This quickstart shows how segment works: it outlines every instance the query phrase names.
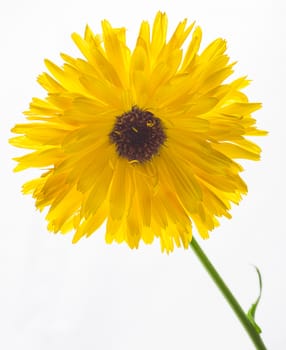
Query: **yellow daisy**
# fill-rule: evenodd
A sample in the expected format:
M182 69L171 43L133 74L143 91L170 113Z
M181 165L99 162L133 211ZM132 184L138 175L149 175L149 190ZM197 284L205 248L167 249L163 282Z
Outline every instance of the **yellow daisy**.
M40 74L38 81L48 93L45 99L33 98L29 110L25 113L29 122L16 125L12 131L19 135L10 141L15 146L33 150L29 153L17 159L16 172L28 168L39 168L43 170L42 176L26 183L22 191L33 195L38 209L48 208L47 218L49 231L65 233L74 231L73 243L85 236L89 236L106 221L106 242L125 242L132 248L138 247L140 240L150 244L155 237L159 237L162 250L172 251L175 245L187 248L192 238L192 222L203 238L207 238L209 231L219 224L218 218L222 216L230 218L229 210L232 202L238 204L248 188L239 175L243 168L233 159L239 158L259 160L260 148L244 137L266 134L257 129L251 113L260 108L260 103L250 103L246 95L240 91L250 83L244 76L229 83L224 81L233 73L233 65L226 54L226 42L218 38L200 53L199 49L202 35L200 27L188 26L186 20L180 22L172 36L167 40L167 15L158 11L151 30L148 22L142 21L134 51L130 50L126 44L125 28L113 28L107 20L102 21L102 35L95 35L87 25L83 39L78 33L71 36L85 58L73 58L65 54L60 55L65 62L60 68L49 60L45 61L49 73ZM182 46L189 37L189 41L184 52Z

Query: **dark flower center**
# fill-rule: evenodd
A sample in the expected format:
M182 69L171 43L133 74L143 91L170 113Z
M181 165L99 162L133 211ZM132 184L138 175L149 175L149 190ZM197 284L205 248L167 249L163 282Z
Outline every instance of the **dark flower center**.
M166 136L160 119L155 117L151 112L141 109L135 106L133 106L131 110L116 118L116 121L112 131L109 135L110 141L115 144L118 155L131 161L135 160L141 163L145 162L151 159L154 155L158 154L160 147L166 139Z

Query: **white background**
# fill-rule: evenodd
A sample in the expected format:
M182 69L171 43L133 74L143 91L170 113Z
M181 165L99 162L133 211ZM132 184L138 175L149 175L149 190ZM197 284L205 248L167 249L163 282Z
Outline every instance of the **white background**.
M282 350L286 348L285 255L286 240L285 223L285 74L286 67L285 24L286 9L283 1L248 0L152 1L66 0L62 1L12 0L0 4L0 82L1 96L0 174L1 214L0 255L0 348L7 350L39 350L77 349L94 350L189 349L252 350L253 346L236 318L191 251L179 249L169 255L161 254L158 243L148 246L141 245L140 250L131 250L124 245L105 245L102 230L75 245L71 244L72 235L62 236L48 233L43 215L35 211L32 199L21 195L21 184L31 177L29 173L11 173L15 163L10 158L21 153L7 144L12 125L23 121L22 111L26 110L32 96L44 96L44 91L36 84L36 76L44 70L43 58L49 58L61 65L60 52L79 55L69 36L74 31L82 34L87 22L96 33L100 30L100 21L106 17L115 26L127 26L129 42L132 46L142 18L152 21L158 9L168 12L170 33L178 22L186 17L197 22L203 29L204 37L203 46L220 35L228 40L228 51L233 61L237 61L236 76L248 75L253 82L247 92L252 101L262 101L265 107L255 114L259 126L270 131L269 137L255 139L264 148L261 162L244 162L246 170L243 175L249 187L249 193L240 206L232 209L233 219L225 222L211 234L211 238L201 244L246 310L258 294L258 282L252 264L259 266L263 277L263 296L257 312L257 321L263 330L263 337L270 350Z

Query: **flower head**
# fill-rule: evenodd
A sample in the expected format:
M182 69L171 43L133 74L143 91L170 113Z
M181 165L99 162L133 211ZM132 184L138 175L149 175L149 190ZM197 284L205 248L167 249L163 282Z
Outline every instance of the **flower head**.
M107 20L102 21L102 35L94 35L88 26L83 38L76 33L71 36L85 58L73 58L65 54L60 55L65 62L61 68L49 61L45 61L49 73L40 74L38 81L48 93L45 99L34 98L26 114L28 122L16 125L12 131L20 135L10 140L13 145L32 150L18 159L17 171L29 168L43 169L42 176L26 183L22 191L33 195L38 209L48 208L47 218L49 231L65 233L74 230L73 243L85 236L89 236L106 221L106 242L127 242L131 248L138 247L140 240L150 244L156 236L160 239L162 250L172 251L174 245L187 247L192 237L192 222L203 238L207 238L209 231L219 224L218 218L222 216L230 218L229 210L232 203L239 203L241 196L247 192L247 187L239 175L243 168L234 160L238 158L259 160L260 148L245 137L266 134L256 129L251 113L260 108L260 103L250 103L242 90L250 82L244 77L228 82L224 81L233 73L233 65L226 54L226 42L221 39L214 40L204 51L199 52L202 33L200 27L188 26L186 20L179 23L171 38L167 40L167 16L160 12L156 15L152 29L146 21L142 21L134 51L130 50L126 44L125 28L113 28ZM190 36L185 52L181 47Z

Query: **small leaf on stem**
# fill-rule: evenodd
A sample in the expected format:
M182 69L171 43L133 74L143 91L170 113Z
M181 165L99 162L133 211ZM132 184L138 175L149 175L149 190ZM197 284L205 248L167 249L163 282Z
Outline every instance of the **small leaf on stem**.
M258 334L259 332L259 335L262 331L261 329L255 321L255 315L256 309L258 305L261 298L262 290L262 279L261 274L259 270L256 266L254 266L256 270L258 276L259 282L259 294L256 300L249 309L247 313L247 316L250 321L254 327Z

